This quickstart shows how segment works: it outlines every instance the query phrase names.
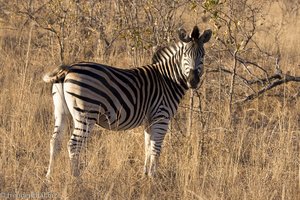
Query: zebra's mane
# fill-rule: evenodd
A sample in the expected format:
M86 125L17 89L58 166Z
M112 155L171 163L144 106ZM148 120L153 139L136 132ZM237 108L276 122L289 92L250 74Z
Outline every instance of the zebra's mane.
M168 46L161 46L157 47L152 58L152 63L154 64L164 60L166 60L166 58L171 57L175 55L180 45L179 44L181 42Z

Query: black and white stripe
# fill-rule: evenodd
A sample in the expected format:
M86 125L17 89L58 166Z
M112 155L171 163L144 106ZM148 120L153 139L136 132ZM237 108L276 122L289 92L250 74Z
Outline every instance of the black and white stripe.
M104 128L112 130L127 130L145 124L145 172L152 176L155 171L163 140L166 133L170 119L174 116L180 102L188 88L198 88L203 67L203 59L204 53L203 44L210 40L211 34L210 30L205 31L200 37L199 28L195 26L190 36L182 29L179 32L179 37L181 41L172 46L163 48L156 52L153 58L154 64L144 66L132 69L122 69L95 63L85 62L78 63L67 66L62 66L44 77L44 81L53 83L53 91L55 122L55 128L53 136L50 143L50 160L47 177L50 177L54 158L59 148L61 138L65 125L67 115L71 115L74 123L74 129L68 146L70 156L73 176L79 175L78 162L80 152L83 142L89 135L95 124L97 124Z

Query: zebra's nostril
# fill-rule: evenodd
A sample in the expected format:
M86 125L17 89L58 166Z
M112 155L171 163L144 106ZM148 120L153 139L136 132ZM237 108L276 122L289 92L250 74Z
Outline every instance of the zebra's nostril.
M200 72L198 69L194 70L195 69L191 69L188 77L188 83L189 87L194 89L198 87L200 80L200 76L199 72Z

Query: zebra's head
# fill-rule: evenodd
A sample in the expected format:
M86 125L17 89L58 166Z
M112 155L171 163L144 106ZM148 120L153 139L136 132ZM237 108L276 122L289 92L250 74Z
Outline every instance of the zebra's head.
M203 73L203 64L205 51L204 50L204 43L208 42L211 38L212 32L211 30L205 30L201 36L200 33L199 27L195 26L192 31L190 35L188 35L184 29L179 29L178 33L180 39L183 43L183 47L182 49L183 51L181 55L180 62L181 70L187 82L188 87L194 89L199 87L200 82L200 78Z

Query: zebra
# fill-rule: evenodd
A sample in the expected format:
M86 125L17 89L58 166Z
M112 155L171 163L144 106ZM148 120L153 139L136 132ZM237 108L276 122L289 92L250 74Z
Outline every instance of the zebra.
M81 62L69 65L63 65L57 68L52 72L46 74L42 79L48 83L52 83L52 92L54 107L54 115L55 119L54 132L50 140L50 158L46 178L50 179L56 156L61 148L61 140L67 124L67 118L71 116L73 123L73 131L70 139L68 143L68 149L71 168L71 174L76 177L81 175L79 167L79 159L80 151L85 141L89 136L95 124L110 130L126 130L134 128L144 124L145 151L144 174L153 177L156 171L163 141L168 128L168 124L176 112L178 108L180 101L188 89L197 89L200 84L200 78L203 72L204 50L204 44L210 40L212 33L211 29L205 30L201 35L199 29L196 25L189 35L183 28L179 29L178 33L180 41L172 45L160 49L154 55L152 64L129 69L123 69L96 63L88 62Z

